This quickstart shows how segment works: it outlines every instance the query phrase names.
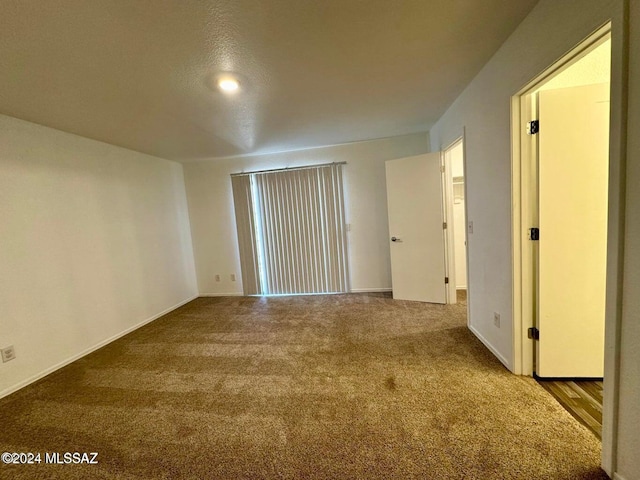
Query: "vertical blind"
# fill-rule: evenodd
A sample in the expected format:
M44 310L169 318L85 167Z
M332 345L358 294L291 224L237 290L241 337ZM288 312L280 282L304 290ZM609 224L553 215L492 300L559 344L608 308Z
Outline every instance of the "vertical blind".
M245 295L262 294L332 293L348 291L348 265L341 163L322 166L244 174L232 175L232 182L244 291Z
M254 210L254 205L251 187L251 177L247 176L237 176L232 178L232 185L234 200L238 242L240 251L241 269L243 286L245 293L249 292L256 293L260 292L260 281L258 253L255 231Z

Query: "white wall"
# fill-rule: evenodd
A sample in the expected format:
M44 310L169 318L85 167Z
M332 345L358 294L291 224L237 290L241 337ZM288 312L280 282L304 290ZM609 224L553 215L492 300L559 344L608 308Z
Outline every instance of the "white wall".
M640 137L638 133L640 129L640 1L631 0L630 23L629 81L627 142L626 199L626 221L622 320L621 329L619 411L618 434L618 473L626 480L640 480L640 309L640 188Z
M114 337L195 296L197 292L182 165L0 115L0 347L14 345L17 359L0 365L0 397Z
M552 0L542 0L531 12L430 131L432 149L437 150L449 144L465 132L466 174L468 218L474 225L473 234L468 234L469 255L470 327L510 369L513 364L511 225L511 173L510 98L526 84L613 16L620 15L621 3L614 0L570 0L559 2ZM493 311L501 314L501 328L496 328L493 323Z
M351 230L348 234L352 290L383 290L391 288L385 176L385 160L425 153L428 149L428 134L420 134L275 154L206 160L185 164L184 168L199 289L202 295L242 294L238 248L230 178L231 173L341 161L349 162L344 168L344 181L347 222L351 224ZM232 273L236 274L237 282L231 282L229 278ZM215 282L215 274L221 275L221 282Z

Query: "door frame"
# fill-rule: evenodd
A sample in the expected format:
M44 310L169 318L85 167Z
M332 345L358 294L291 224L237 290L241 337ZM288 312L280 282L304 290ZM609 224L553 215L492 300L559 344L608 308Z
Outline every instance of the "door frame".
M619 382L619 363L624 236L625 154L626 139L625 134L627 71L624 54L627 42L627 33L624 26L607 22L560 59L529 82L511 98L512 178L512 243L513 353L513 372L522 375L533 376L534 342L528 338L528 328L534 326L535 285L533 248L527 237L528 227L537 226L532 198L536 172L531 166L533 157L536 153L536 142L528 142L524 127L531 118L531 93L552 77L587 54L611 34L611 85L609 159L609 178L606 288L604 392L602 446L602 467L611 475L615 470Z
M447 152L461 144L462 148L463 174L465 179L464 188L465 229L468 225L467 202L467 178L466 155L464 130L463 134L450 143L446 148L442 149L442 159L444 168L443 183L445 218L447 225L445 232L446 238L446 250L447 272L449 279L449 283L447 291L448 295L448 303L457 303L455 268L455 236L454 225L453 204L454 200L452 180L452 167ZM469 290L470 286L469 277L469 237L467 233L465 247L465 267L467 274L467 324L469 321Z

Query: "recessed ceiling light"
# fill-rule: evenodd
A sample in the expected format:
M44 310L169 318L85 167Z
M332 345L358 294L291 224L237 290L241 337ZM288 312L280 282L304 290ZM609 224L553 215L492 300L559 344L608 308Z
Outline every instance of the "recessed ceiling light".
M218 79L217 85L220 90L226 93L232 93L238 90L240 85L238 80L232 77L223 77Z

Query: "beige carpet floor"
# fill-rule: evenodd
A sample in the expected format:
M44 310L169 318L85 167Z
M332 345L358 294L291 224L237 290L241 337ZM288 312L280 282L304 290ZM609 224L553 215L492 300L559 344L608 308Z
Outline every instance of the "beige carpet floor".
M32 385L0 401L0 452L41 452L43 463L31 465L0 465L0 479L74 479L257 479L261 478L304 479L606 479L599 467L600 442L532 379L511 375L465 327L465 305L441 306L391 300L385 293L265 298L200 298ZM98 452L98 465L44 464L45 452Z

